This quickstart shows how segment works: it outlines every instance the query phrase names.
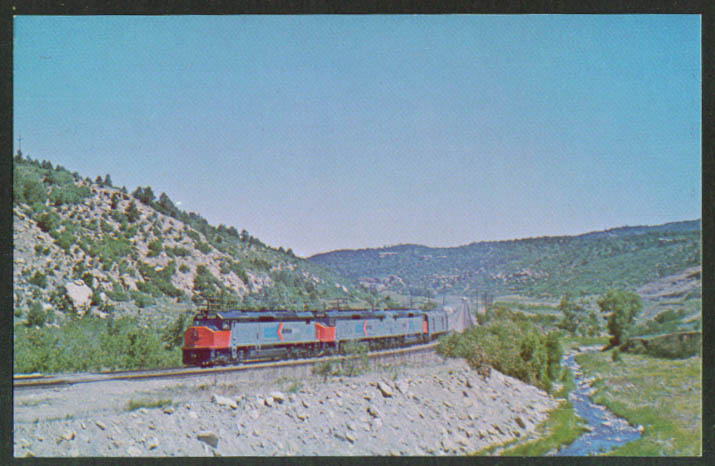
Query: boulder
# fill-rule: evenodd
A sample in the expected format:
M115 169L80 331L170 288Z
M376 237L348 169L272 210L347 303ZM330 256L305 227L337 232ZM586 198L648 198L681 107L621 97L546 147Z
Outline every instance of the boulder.
M91 302L92 293L92 289L83 282L81 286L74 282L69 282L65 285L67 292L67 296L70 300L80 315L85 313L84 312L88 309Z
M285 400L285 396L282 392L278 391L275 391L270 394L273 400L274 401L278 403L283 403Z
M385 383L381 381L377 381L377 387L380 391L382 393L383 397L392 397L393 393L390 387Z
M197 439L215 448L218 444L219 440L218 436L214 432L208 431L204 431L197 434Z
M237 403L233 399L226 397L220 396L222 395L213 394L211 400L213 402L219 405L229 407L233 409L237 409L238 407Z

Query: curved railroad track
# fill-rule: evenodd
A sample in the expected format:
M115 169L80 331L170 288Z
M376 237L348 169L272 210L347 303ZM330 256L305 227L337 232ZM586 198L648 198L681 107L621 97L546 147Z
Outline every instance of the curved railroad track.
M292 360L268 361L252 361L239 365L202 368L192 367L182 367L125 371L113 371L89 373L48 375L38 374L22 374L13 376L13 389L34 388L46 388L84 383L89 383L120 380L156 379L211 375L242 371L262 371L280 368L311 365L327 359L338 360L357 358L357 355L334 355L320 357ZM383 358L399 358L404 355L411 357L418 354L433 351L438 342L432 342L427 344L410 346L401 348L368 352L368 358L375 360Z

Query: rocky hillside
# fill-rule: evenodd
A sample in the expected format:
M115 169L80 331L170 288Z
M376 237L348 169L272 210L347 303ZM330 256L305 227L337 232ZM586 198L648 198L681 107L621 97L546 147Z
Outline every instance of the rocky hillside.
M150 187L139 188L130 195L124 188L112 187L109 175L92 180L45 161L41 163L21 156L15 156L13 217L14 265L13 275L15 316L19 319L36 319L45 312L47 322L60 322L69 314L90 312L101 317L110 312L151 312L171 304L191 308L205 296L221 294L249 308L274 307L301 309L305 306L321 308L338 298L366 306L368 294L355 283L297 257L289 250L271 248L244 231L240 233L233 227L213 227L197 214L179 211L164 193L156 201Z
M700 220L647 227L625 227L573 236L531 238L507 241L480 242L453 248L434 248L417 245L400 245L385 248L335 251L310 257L310 261L330 268L336 272L382 291L417 296L428 294L434 295L473 296L476 292L503 295L515 294L544 298L557 297L566 292L585 295L602 293L609 288L634 289L648 282L700 265L701 241L701 229Z

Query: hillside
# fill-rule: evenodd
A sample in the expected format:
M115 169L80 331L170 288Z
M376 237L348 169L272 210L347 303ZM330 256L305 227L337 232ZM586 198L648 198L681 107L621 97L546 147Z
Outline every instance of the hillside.
M566 292L585 295L602 293L610 287L635 288L649 282L700 264L700 220L652 226L624 227L574 236L544 237L504 241L480 242L454 248L434 248L416 245L401 245L377 249L343 250L315 255L309 258L311 262L328 267L340 274L382 291L417 296L429 293L433 295L474 295L475 291L499 295L516 294L535 297L554 298Z
M164 193L156 200L150 187L139 188L130 195L125 188L112 187L110 175L92 180L47 161L38 162L18 154L14 161L13 203L14 279L14 311L16 319L27 323L33 313L33 322L62 323L68 316L89 313L103 318L110 313L162 317L166 309L192 309L207 296L221 294L248 308L324 308L340 298L355 305L367 306L371 296L356 283L293 255L292 251L269 247L246 232L222 225L212 227L199 214L180 211Z

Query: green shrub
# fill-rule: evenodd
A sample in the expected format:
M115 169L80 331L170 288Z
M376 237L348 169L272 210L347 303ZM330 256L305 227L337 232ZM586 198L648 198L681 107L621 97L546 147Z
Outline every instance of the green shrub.
M162 242L159 238L152 240L148 245L149 251L147 255L149 257L153 257L157 256L163 251L163 247Z
M71 183L74 179L71 173L63 169L56 170L50 170L46 178L47 182L51 185L55 185L62 186Z
M546 335L525 318L515 321L510 320L515 314L506 306L490 308L490 320L484 325L470 328L461 333L454 333L440 339L437 351L445 356L465 358L471 367L482 373L492 367L507 375L514 377L548 391L552 388L552 381L557 380L561 375L560 361L562 350L558 334L553 332Z
M129 292L132 298L137 306L137 307L142 308L155 304L155 300L149 295L140 291L135 292ZM137 286L138 284L141 282L137 282Z
M54 239L56 244L68 254L76 239L76 232L72 229L65 229L60 232L56 230L51 231L50 234Z
M46 288L47 284L47 279L45 274L38 270L32 276L28 281L30 283L40 287L41 288Z
M187 236L188 236L195 241L199 243L200 239L199 233L191 229L187 229Z
M197 249L204 254L207 254L211 252L212 247L207 243L199 241L195 241L195 248Z
M50 254L50 248L45 246L41 244L35 244L34 248L36 255L44 255L46 256Z
M37 224L40 229L44 232L48 232L56 229L60 224L60 217L55 211L49 211L39 216L37 220Z
M113 289L105 292L108 298L114 301L122 302L130 299L130 297L123 289L119 283L113 281Z
M26 203L31 205L36 204L43 204L47 198L47 190L45 186L37 173L31 170L16 165L14 167L13 190L13 199L14 203Z
M171 279L175 273L176 269L175 261L171 261L166 267L158 270L147 264L140 262L138 268L140 273L147 283L141 285L146 289L139 288L142 282L137 282L137 287L142 291L148 292L157 297L163 294L173 297L179 297L184 296L183 290L177 288L171 283Z
M26 326L31 327L37 326L42 327L47 319L47 312L43 310L42 306L39 302L31 301L27 315Z
M190 251L185 248L177 246L175 247L168 247L164 248L165 252L171 257L179 256L180 257L184 257L189 256L191 255Z
M91 191L85 186L79 186L72 184L54 187L51 192L49 197L51 202L56 206L60 206L64 204L76 204L81 202L85 198L91 196Z
M185 264L182 263L179 267L179 271L183 273L186 273L190 271L190 267Z

